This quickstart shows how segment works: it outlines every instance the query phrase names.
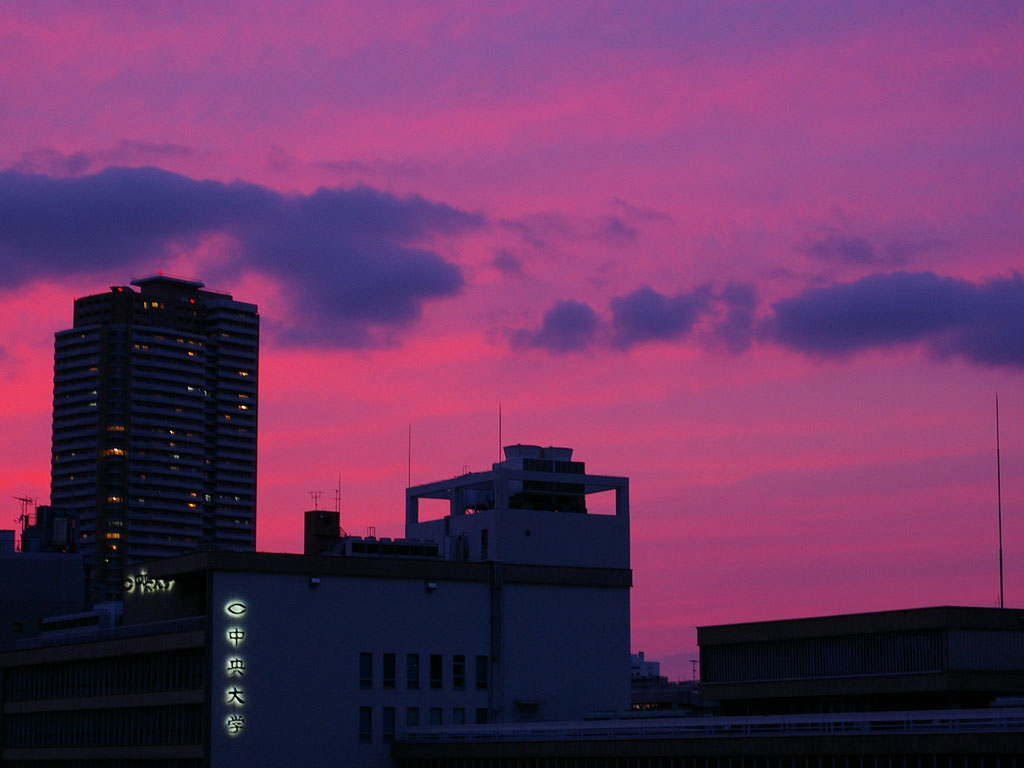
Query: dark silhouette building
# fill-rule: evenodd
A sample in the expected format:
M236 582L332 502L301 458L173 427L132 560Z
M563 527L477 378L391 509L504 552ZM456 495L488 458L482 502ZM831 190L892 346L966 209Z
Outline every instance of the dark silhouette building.
M75 299L73 328L56 333L55 346L51 504L78 513L80 549L85 558L93 601L120 598L125 568L141 562L203 548L245 550L255 549L258 325L257 306L233 300L228 294L204 290L201 282L159 275L132 281L131 286L113 286L109 292Z

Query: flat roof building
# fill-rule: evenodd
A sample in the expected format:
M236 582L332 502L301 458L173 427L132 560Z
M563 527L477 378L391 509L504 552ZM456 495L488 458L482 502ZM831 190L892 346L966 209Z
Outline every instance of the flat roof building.
M723 714L850 712L988 707L999 698L1024 696L1024 610L972 607L931 607L925 608L698 627L702 695L720 702Z
M334 556L206 551L155 561L127 570L123 582L122 626L28 643L0 656L3 689L0 759L5 766L33 765L41 761L93 761L90 765L218 766L223 765L304 765L389 766L391 743L419 728L578 719L592 712L626 711L630 706L629 655L629 594L632 572L626 567L495 559L460 559L458 547L445 549L432 540L345 539ZM542 540L558 527L537 526L533 534L544 553L556 551L555 543ZM588 541L584 527L577 528L576 550L605 546L601 537ZM574 512L579 520L601 517Z

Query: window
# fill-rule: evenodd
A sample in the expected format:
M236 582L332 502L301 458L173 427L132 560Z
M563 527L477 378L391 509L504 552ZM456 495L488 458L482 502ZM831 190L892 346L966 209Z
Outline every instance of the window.
M489 556L488 529L482 529L480 533L481 547L481 560L487 560Z
M394 707L383 707L382 716L382 742L387 743L394 742L396 729L396 712Z
M442 709L439 707L431 707L429 710L429 725L433 726L442 725Z
M409 653L406 657L407 661L406 670L407 688L412 689L418 689L420 685L420 677L419 654Z
M453 724L460 725L464 725L465 723L466 713L465 708L461 707L457 707L453 709Z
M372 688L372 653L361 652L359 662L359 680L360 688L364 689L368 689Z
M475 722L478 724L487 724L488 720L488 710L485 708L476 708L476 718Z
M395 688L396 678L396 658L394 653L383 653L382 687L387 688Z
M439 654L432 654L430 657L430 687L434 689L438 689L442 688L442 656Z
M476 658L476 668L475 687L479 690L486 690L488 687L488 657L485 655L478 655Z
M461 690L465 689L465 655L454 655L452 667L453 677L453 688L457 690Z
M359 743L365 744L372 743L372 707L364 706L359 708Z
M406 727L418 727L420 724L420 714L419 707L406 707Z

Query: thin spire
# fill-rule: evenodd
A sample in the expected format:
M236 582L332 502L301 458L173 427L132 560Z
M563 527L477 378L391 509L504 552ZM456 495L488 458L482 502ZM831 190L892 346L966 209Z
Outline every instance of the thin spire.
M999 607L1004 609L1004 579L1003 556L1002 527L1001 500L1001 473L1000 450L999 417L999 410L998 391L995 396L996 438L997 481L998 538L999 550Z

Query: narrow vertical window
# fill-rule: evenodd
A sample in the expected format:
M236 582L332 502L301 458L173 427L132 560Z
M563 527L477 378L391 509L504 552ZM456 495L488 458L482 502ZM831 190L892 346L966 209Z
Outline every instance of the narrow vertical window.
M420 712L419 707L406 707L406 727L418 727L420 724Z
M461 707L455 707L452 712L453 718L452 723L458 725L464 725L466 718L466 713L465 708Z
M387 706L382 709L382 742L387 743L394 742L396 729L396 711L394 707Z
M438 689L442 688L442 655L433 653L430 657L430 687L434 689Z
M429 725L434 726L442 725L442 709L439 707L431 707L429 710Z
M488 674L489 670L488 657L485 655L478 655L476 658L476 668L475 687L479 690L486 690L488 687Z
M384 653L382 663L382 686L385 688L396 688L396 657L394 653Z
M481 560L489 560L489 552L488 529L482 529L480 533L481 549Z
M366 652L361 652L359 660L359 684L361 689L368 689L372 688L372 653Z
M371 707L365 706L359 707L359 743L365 744L372 743L372 711Z
M457 690L461 690L465 689L465 655L453 655L452 671L453 675L452 679L453 683L453 688Z
M475 722L478 724L488 724L488 710L485 708L476 708L476 717Z
M406 676L407 688L412 689L418 689L420 686L420 669L419 654L411 653L406 655Z

